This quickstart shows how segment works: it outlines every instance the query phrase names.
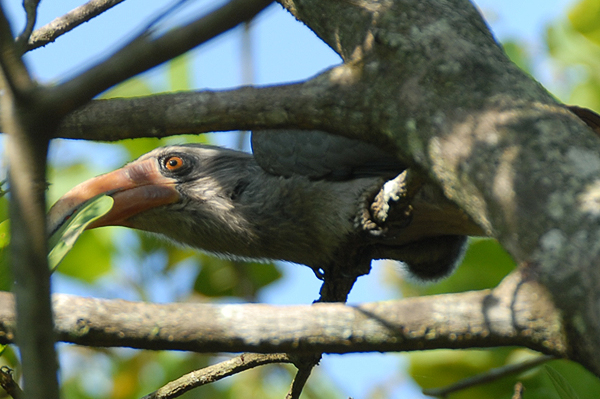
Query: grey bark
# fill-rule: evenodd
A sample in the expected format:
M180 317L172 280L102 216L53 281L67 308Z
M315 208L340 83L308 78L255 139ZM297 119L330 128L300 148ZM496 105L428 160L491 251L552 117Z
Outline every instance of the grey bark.
M410 298L403 300L351 306L340 303L320 303L312 305L274 306L260 304L226 305L187 303L159 304L77 297L61 294L54 294L55 331L61 341L91 346L127 346L138 348L160 350L187 350L199 352L234 352L247 351L267 353L339 353L385 351L408 351L441 348L464 348L498 346L524 346L549 354L563 357L567 355L568 345L562 330L561 319L544 287L534 281L523 283L521 273L515 273L504 280L496 289L453 294ZM12 343L19 333L15 329L14 301L10 293L0 293L0 343Z

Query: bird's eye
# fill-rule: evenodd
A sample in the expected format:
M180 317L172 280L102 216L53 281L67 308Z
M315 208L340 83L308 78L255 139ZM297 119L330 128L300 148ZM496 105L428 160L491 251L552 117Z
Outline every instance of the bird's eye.
M182 158L178 156L170 156L164 160L164 166L167 170L171 171L175 171L179 169L184 166L184 162Z

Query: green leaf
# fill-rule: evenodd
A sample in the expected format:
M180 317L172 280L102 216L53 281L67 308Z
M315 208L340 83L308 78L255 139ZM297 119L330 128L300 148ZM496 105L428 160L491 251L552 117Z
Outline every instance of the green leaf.
M110 271L112 267L111 259L115 249L113 244L112 237L117 232L112 229L103 228L95 230L87 231L78 238L77 242L62 261L58 270L60 274L65 275L86 283L92 284L100 277L104 275Z
M0 197L0 221L4 221L4 220L8 219L8 201L6 197Z
M7 219L0 223L0 250L2 250L9 245L10 241L10 221Z
M545 369L554 387L558 393L561 399L580 399L573 388L568 382L566 378L561 375L558 371L553 368L549 366L545 366Z
M88 225L110 211L114 202L111 196L101 195L93 198L85 203L61 228L50 237L49 244L50 251L48 257L48 262L51 270L55 270L64 257L71 249L79 237Z
M12 276L8 260L8 246L10 242L10 224L8 219L0 223L0 291L10 291L12 284Z
M90 200L78 211L56 232L49 239L48 246L50 249L48 257L49 268L54 271L58 265L73 246L81 234L89 224L108 212L112 208L113 200L110 196L102 195ZM0 291L10 291L13 281L8 258L8 246L10 242L10 221L7 219L0 223ZM93 280L96 276L105 270L100 267L87 267L79 270L78 276L84 272L83 279L87 281ZM91 251L88 246L87 256L89 256L88 266L92 265L100 258Z

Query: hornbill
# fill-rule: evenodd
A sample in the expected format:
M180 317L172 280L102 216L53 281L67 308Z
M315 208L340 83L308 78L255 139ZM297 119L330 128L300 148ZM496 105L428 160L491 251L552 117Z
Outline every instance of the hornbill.
M212 253L240 259L284 260L310 266L320 278L348 242L361 242L399 247L394 256L376 255L372 257L391 257L405 262L412 274L423 279L437 279L450 273L467 239L462 235L442 235L423 238L411 243L391 244L385 236L376 236L360 226L371 201L385 182L405 170L406 166L394 156L373 145L318 131L253 132L252 139L253 154L200 144L174 145L158 148L117 170L91 179L73 188L54 204L49 214L49 231L55 231L86 201L101 193L113 196L114 206L110 212L92 224L89 228L118 225L160 234L180 243Z

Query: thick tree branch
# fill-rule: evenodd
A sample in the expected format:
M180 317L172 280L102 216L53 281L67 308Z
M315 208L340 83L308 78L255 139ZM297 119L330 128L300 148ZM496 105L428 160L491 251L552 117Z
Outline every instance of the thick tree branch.
M1 118L4 131L8 133L7 152L9 161L11 238L10 256L12 271L15 280L14 289L17 299L18 327L23 332L18 338L27 398L58 398L57 366L53 335L49 333L53 328L50 299L50 276L47 260L45 212L46 165L45 161L49 139L53 133L54 121L51 117L44 121L44 115L37 112L34 94L36 87L22 61L3 10L0 5L0 64L2 71L0 82L3 92L1 97Z
M96 100L68 115L60 127L56 137L110 141L141 137L161 137L180 134L195 134L214 131L291 128L318 129L376 143L388 148L392 143L384 137L371 134L375 127L371 121L363 119L361 115L356 113L358 97L352 99L349 94L361 89L362 83L354 81L346 76L353 74L355 67L342 65L325 72L303 83L256 88L246 87L231 90L170 93L142 97Z
M523 346L558 356L566 356L567 347L560 317L550 303L546 292L539 284L525 279L522 273L514 272L497 289L458 294L411 298L400 301L376 303L353 306L336 303L320 303L312 305L279 307L255 304L241 305L214 305L183 303L173 304L154 304L78 297L56 294L54 298L55 328L60 340L90 346L126 346L148 349L170 349L206 352L318 353L322 352L335 353L378 351L402 351L441 348L459 348L516 345ZM0 293L0 341L7 344L15 339L14 304L11 293Z
M316 109L319 104L314 104L315 96L311 95L308 99L299 98L303 84L260 88L247 87L226 91L210 91L171 93L142 97L95 100L67 116L57 133L57 137L107 141L111 141L141 137L162 137L181 134L198 134L204 132L273 127L284 127L297 126L310 128L309 122L305 121L306 114Z
M538 279L551 291L555 303L564 313L573 357L600 376L600 359L590 354L600 353L600 335L588 332L600 330L600 302L597 298L600 287L600 249L597 238L600 234L600 218L598 173L600 169L600 139L539 85L510 62L471 3L466 0L415 0L348 2L309 0L281 0L282 4L355 67L363 88L353 93L364 101L353 111L365 121L373 121L372 135L393 136L400 156L411 159L442 188L446 196L456 203L485 231L490 231L519 263L528 263ZM328 15L337 15L334 22Z

